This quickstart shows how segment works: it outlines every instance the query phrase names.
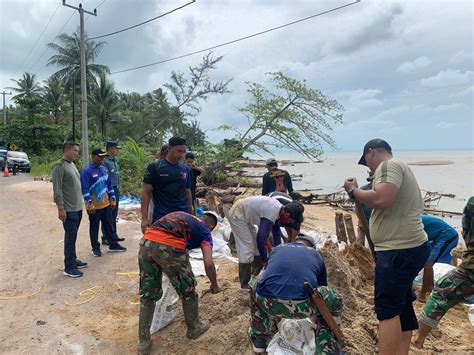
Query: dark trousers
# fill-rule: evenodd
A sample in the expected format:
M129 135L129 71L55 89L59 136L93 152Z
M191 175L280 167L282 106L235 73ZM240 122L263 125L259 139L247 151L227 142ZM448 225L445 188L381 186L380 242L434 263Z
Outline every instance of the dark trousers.
M99 228L101 222L105 230L104 237L109 241L111 246L117 244L117 238L113 230L112 221L112 209L110 205L102 209L96 209L95 213L89 214L90 227L89 228L90 238L92 250L100 250L100 244L98 240L99 236Z
M64 260L65 270L71 270L76 269L76 243L78 230L81 222L82 216L82 210L75 212L66 212L66 219L63 223L63 227L65 232L64 241Z
M119 209L119 205L120 191L118 187L114 186L114 191L116 200L116 204L115 207L111 207L112 211L112 225L114 234L116 238L118 238L117 229L117 225L116 227L118 213ZM102 223L102 240L106 239L105 237L106 233L104 225Z

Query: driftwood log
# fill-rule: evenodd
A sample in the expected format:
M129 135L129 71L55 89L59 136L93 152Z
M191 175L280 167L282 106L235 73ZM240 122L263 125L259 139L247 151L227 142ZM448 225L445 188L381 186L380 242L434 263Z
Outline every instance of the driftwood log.
M343 241L347 243L347 236L345 228L344 219L343 214L340 212L336 212L335 217L336 230L336 234L338 238L339 241Z
M344 217L344 221L348 238L351 244L355 243L356 241L356 237L353 223L352 216L349 214L345 214Z

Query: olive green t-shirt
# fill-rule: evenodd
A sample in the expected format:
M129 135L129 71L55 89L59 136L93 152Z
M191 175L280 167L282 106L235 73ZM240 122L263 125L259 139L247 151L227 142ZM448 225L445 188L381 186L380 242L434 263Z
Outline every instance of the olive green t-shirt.
M390 183L396 185L399 189L397 196L392 206L386 209L374 208L370 220L370 234L376 251L382 251L398 249L406 249L420 246L428 240L422 224L421 217L423 210L423 201L419 187L415 177L413 173L406 163L396 158L392 158L389 160L385 161L378 166L375 172L373 186L382 183Z

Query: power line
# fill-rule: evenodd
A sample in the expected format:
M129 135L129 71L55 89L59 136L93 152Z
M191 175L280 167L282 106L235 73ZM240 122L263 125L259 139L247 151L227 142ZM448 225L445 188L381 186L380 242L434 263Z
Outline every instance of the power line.
M361 0L356 0L356 1L316 14L272 28L233 40L196 51L175 57L143 65L113 72L110 73L110 75L117 74L140 69L164 63L180 59L197 54L228 45L264 34L286 27L326 14L348 7L361 2Z
M101 0L103 1L99 3L99 4L95 6L95 9L97 9L102 5L104 4L106 0ZM86 17L85 22L89 21L88 20L91 16L90 14Z
M15 71L13 75L13 78L17 73L22 67L33 51L43 34L46 30L54 17L58 10L61 5L61 2L59 2L58 5L49 19L47 23L43 29L40 33L29 52ZM9 81L7 80L4 84L3 86Z
M75 12L72 12L71 15L54 37L52 43L54 43L55 42L57 37L61 34L64 29L68 24L72 18L74 16ZM36 66L36 65L41 59L44 55L49 49L50 48L46 45L44 50L40 56L36 61L29 69L30 72L32 68ZM38 73L44 69L47 65L47 62L46 64L38 70Z
M156 20L174 12L187 6L195 2L195 0L193 0L183 5L172 10L155 17L148 20L132 26L116 31L106 34L89 38L88 40L91 40L98 39L106 37L120 33L143 25Z

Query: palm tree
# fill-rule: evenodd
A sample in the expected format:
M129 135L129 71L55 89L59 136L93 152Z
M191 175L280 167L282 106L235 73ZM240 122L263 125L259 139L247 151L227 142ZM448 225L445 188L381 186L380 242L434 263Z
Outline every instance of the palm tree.
M48 47L58 53L49 58L48 65L55 65L62 68L52 75L59 79L69 88L80 79L80 36L77 32L70 35L63 33L57 37L59 44L55 43L48 43ZM91 86L96 84L95 76L98 76L102 73L109 73L109 69L107 66L93 63L105 44L105 42L95 42L87 39L85 43L86 71L86 79L89 90Z
M48 111L53 117L55 123L58 124L60 114L65 103L64 90L61 84L60 80L54 77L50 77L49 79L45 81L45 84L43 88L43 94L42 96L45 107Z
M91 115L98 120L103 140L106 140L107 136L107 123L110 123L112 115L117 109L117 95L114 89L114 84L108 80L105 73L101 73L99 77L99 84L92 91L90 97L90 111Z
M22 99L29 99L39 95L41 91L40 83L36 79L36 75L31 73L25 72L22 76L22 78L18 80L14 79L10 79L17 84L17 87L8 87L7 89L13 90L17 94L11 98L15 100Z

